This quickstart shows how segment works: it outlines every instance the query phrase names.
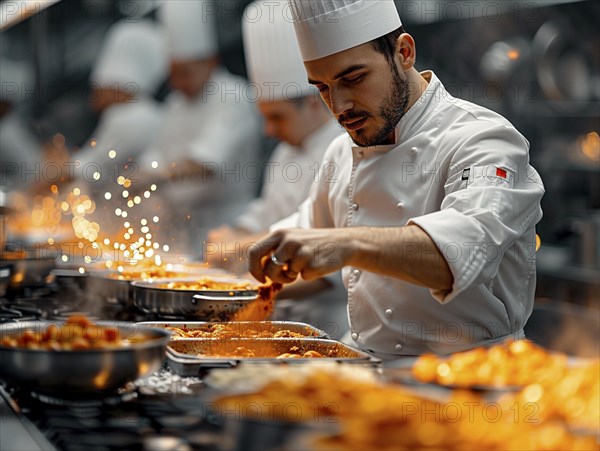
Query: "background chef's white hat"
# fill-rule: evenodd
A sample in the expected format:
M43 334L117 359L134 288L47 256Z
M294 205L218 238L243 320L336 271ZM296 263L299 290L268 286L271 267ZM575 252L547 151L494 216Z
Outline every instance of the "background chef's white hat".
M244 12L242 25L245 55L251 82L257 85L259 101L293 100L308 95L316 93L316 89L310 85L295 36L290 9L287 0L273 1L258 0L250 4Z
M293 15L296 34L304 61L309 61L321 58L367 43L399 28L402 24L393 0L289 0Z
M27 63L19 62L7 57L0 57L0 100L14 104L20 104L27 100L27 97L32 95L34 87L32 70Z
M91 79L92 83L102 88L112 88L116 86L120 89L132 93L133 87L137 87L140 92L152 94L157 91L161 84L166 80L168 72L168 60L165 45L164 35L161 27L150 21L142 21L135 23L118 23L111 28L92 72Z
M161 19L165 26L167 36L168 52L172 60L183 61L203 60L218 55L218 46L216 28L216 4L210 0L166 0L160 10Z

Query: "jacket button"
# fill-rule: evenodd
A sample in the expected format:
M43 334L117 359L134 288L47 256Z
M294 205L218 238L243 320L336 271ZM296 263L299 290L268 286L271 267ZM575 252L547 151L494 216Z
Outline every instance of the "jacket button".
M391 309L387 309L385 312L385 315L389 318L391 318L393 314L393 311Z
M396 344L395 347L396 350L399 351L402 349L402 345L400 344Z
M358 333L353 333L352 332L351 337L354 341L357 341L359 337Z
M353 272L353 274L355 278L359 278L361 274L361 271L357 269L356 268Z
M359 209L359 205L355 203L351 205L351 209L354 211L358 211Z
M417 154L418 150L418 148L416 147L412 147L410 150L410 154L414 156L415 155Z
M401 210L405 208L405 204L401 202L400 201L397 205L397 207L400 211Z

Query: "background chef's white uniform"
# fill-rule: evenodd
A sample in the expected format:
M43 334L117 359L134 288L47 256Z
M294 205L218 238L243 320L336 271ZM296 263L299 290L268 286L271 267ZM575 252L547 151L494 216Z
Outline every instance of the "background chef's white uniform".
M190 159L214 174L199 176L193 180L176 182L166 187L168 193L162 193L178 205L179 211L204 216L203 227L213 227L232 220L255 196L261 175L261 166L257 160L257 153L260 148L260 119L253 105L240 95L247 85L247 81L230 73L225 68L219 68L213 74L204 92L191 101L179 92L173 92L167 99L165 119L152 153L152 159L158 161L160 167Z
M171 165L184 165L193 160L204 172L181 180L163 183L158 192L162 199L164 238L172 240L171 249L188 253L201 251L208 230L233 220L257 193L261 182L260 148L260 119L252 101L252 92L246 80L230 73L223 67L217 67L211 74L202 91L192 99L175 90L167 97L165 117L158 138L144 158L142 170L148 170L152 161L159 162L159 170L168 170ZM172 62L188 63L193 62L199 63L208 62L218 54L215 11L208 0L187 1L171 0L162 5L160 16L165 28L168 52Z
M168 64L165 41L161 27L150 21L145 20L134 23L118 23L112 27L91 76L91 84L99 88L123 90L128 93L135 93L135 97L123 103L116 103L107 107L102 113L99 122L90 139L95 141L95 147L89 146L76 153L75 158L80 161L80 170L76 172L92 183L96 183L92 177L94 170L99 167L103 176L98 183L108 183L113 186L118 175L127 176L136 172L135 168L123 169L124 165L130 162L137 164L142 153L156 140L164 115L163 107L153 99L153 95L167 78ZM116 158L110 159L107 152L114 149L117 153Z
M501 340L511 336L522 337L524 324L532 311L536 278L535 263L535 226L542 214L539 202L544 192L540 177L529 164L527 141L505 118L487 109L451 96L432 72L424 72L423 76L430 82L427 90L396 127L396 145L363 148L355 146L348 135L338 138L327 151L325 159L338 167L337 183L321 183L312 190L310 198L301 206L295 219L296 225L322 228L333 227L392 227L415 223L428 233L446 258L454 277L452 293L443 294L396 279L349 267L343 268L343 278L348 290L348 307L353 341L361 348L387 359L402 355L417 355L425 352L448 353ZM421 252L408 244L404 252Z
M261 196L250 203L245 211L234 222L235 226L245 229L252 233L258 233L269 229L271 225L295 212L300 204L307 198L311 187L317 181L325 152L334 139L341 135L340 127L336 122L331 121L307 137L301 146L297 147L284 142L278 144L265 170Z

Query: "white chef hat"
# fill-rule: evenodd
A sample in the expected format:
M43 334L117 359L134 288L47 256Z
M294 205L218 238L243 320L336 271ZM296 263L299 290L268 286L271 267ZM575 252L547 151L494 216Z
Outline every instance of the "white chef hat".
M165 26L167 37L168 51L172 60L185 61L202 60L215 56L218 52L218 46L216 28L216 4L210 0L169 0L164 2L160 12L161 19Z
M134 23L118 23L111 28L92 72L91 82L100 87L107 88L116 87L129 92L136 86L140 92L152 94L157 91L163 81L168 77L168 62L163 31L161 27L150 21L141 21Z
M242 25L245 55L251 82L255 84L258 91L257 98L261 101L292 100L304 96L316 93L316 89L308 83L308 79L296 39L289 6L287 0L273 1L258 0L250 4L244 12Z
M385 35L399 28L402 24L397 10L393 0L289 0L292 12L297 39L304 61L316 60L366 43Z
M34 87L33 82L33 74L30 67L25 62L19 62L7 57L0 57L0 100L8 102L16 105L25 101L27 96L32 95Z

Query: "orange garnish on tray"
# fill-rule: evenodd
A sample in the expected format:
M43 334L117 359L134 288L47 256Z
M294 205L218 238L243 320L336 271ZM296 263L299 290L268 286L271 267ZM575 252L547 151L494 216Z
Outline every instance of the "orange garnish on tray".
M282 284L276 283L270 283L272 284L263 285L258 287L258 295L257 299L249 303L236 312L234 314L231 320L236 322L253 321L263 321L271 317L273 313L276 294L283 288Z

